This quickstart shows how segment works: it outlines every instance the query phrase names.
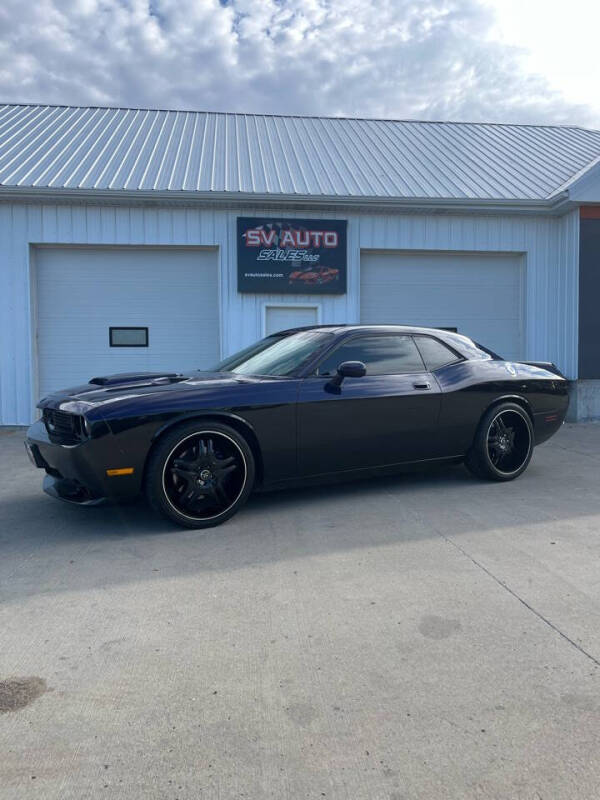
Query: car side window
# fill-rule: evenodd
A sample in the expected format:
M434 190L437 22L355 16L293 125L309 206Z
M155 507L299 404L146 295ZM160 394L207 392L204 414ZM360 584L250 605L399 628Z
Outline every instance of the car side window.
M342 344L326 357L317 368L316 374L323 376L335 375L338 367L343 361L361 361L366 365L366 375L376 375L397 374L421 372L426 368L411 335L389 335L366 335L356 336Z
M430 336L417 336L416 339L419 350L428 370L432 371L446 365L461 361L460 357L440 341Z

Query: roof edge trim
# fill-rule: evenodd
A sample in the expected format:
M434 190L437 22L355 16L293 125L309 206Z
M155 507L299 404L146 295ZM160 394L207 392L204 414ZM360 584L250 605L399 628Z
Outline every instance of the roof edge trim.
M583 179L589 175L600 162L600 155L599 155L579 170L566 181L552 192L548 197L548 199L552 199L559 194L571 189Z
M48 200L97 201L113 201L119 203L126 201L154 205L162 203L191 204L246 205L261 206L282 205L311 206L316 208L331 207L348 207L377 209L452 210L469 211L530 212L562 212L569 203L569 193L564 191L545 199L496 199L490 198L474 200L470 198L362 197L327 195L318 196L312 195L268 194L217 192L164 191L77 189L65 189L34 187L25 188L0 185L0 198L44 201Z

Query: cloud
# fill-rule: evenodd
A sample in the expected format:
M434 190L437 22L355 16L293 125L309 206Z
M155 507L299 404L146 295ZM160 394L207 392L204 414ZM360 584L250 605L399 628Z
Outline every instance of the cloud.
M27 5L20 0L4 0L0 9L0 96L1 100L266 112L408 118L594 124L594 115L588 107L569 103L540 76L523 73L520 50L491 40L493 13L479 0L185 0L42 0Z

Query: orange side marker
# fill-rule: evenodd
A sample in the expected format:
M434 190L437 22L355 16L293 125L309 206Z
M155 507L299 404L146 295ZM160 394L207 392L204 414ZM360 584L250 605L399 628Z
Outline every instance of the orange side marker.
M130 475L134 473L134 467L127 467L129 468L107 469L106 472L107 476L113 477L115 476Z

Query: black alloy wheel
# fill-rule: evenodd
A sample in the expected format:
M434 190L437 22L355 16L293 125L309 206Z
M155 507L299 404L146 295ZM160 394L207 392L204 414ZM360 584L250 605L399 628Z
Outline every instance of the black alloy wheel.
M237 431L223 424L210 422L203 424L195 421L165 434L150 455L146 472L145 488L149 502L155 509L181 525L192 528L204 528L220 524L234 515L248 497L254 483L255 467L252 452L246 441Z
M534 440L532 423L527 411L518 404L507 402L493 408L486 413L481 421L472 446L465 459L465 464L473 474L480 478L501 481L511 480L519 476L527 467L532 456Z

